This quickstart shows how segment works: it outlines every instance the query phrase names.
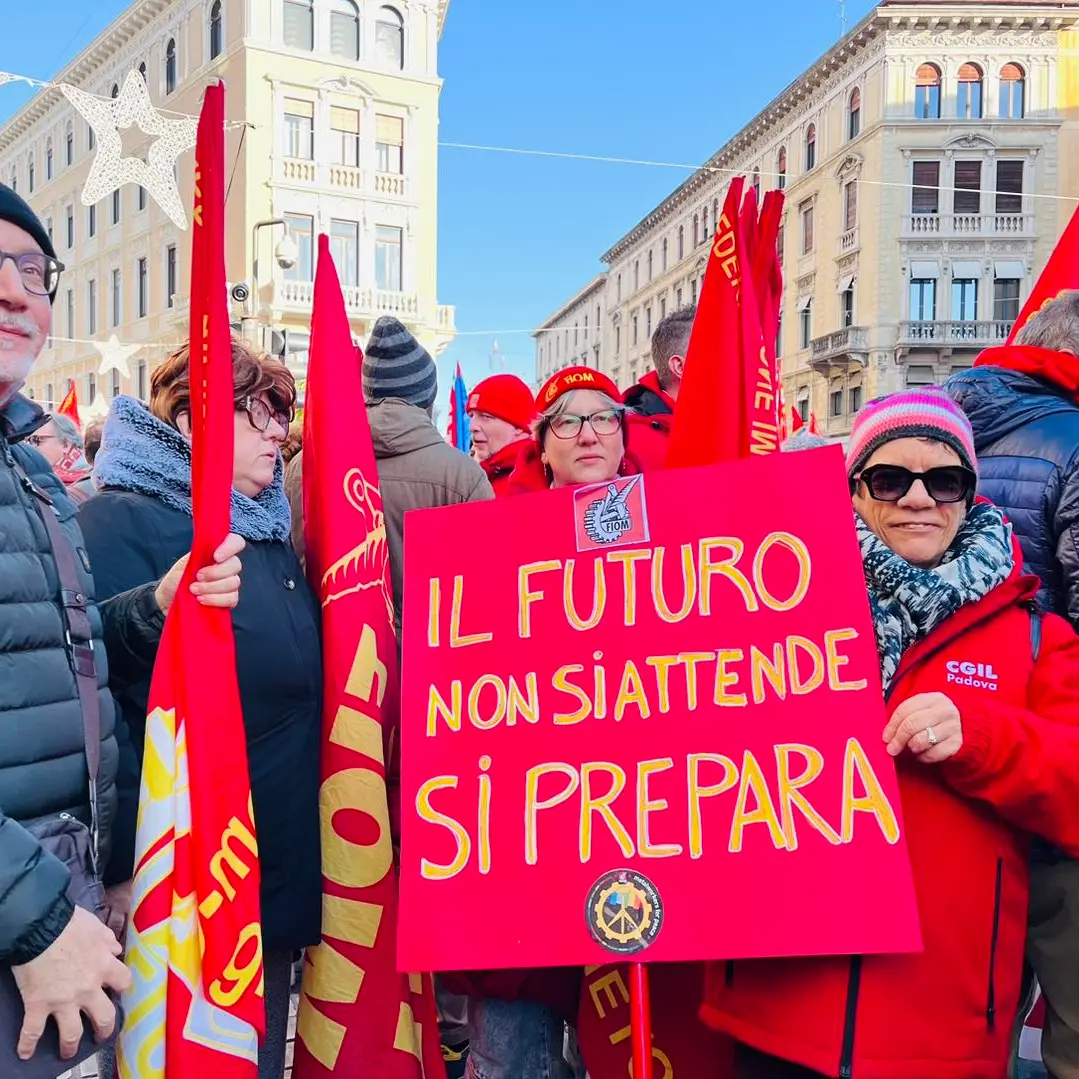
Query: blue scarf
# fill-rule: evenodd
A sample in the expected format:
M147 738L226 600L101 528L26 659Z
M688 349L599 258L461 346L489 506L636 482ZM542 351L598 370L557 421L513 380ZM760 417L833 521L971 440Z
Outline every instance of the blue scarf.
M95 459L94 482L97 488L114 488L146 495L191 516L191 448L186 439L174 428L158 419L136 399L126 396L116 396L104 425L102 445ZM253 499L233 490L231 494L231 529L249 541L286 541L290 536L291 519L289 503L284 491L282 461L278 455L273 482Z
M976 503L968 513L942 563L932 570L920 569L893 552L856 516L859 541L877 640L883 686L887 691L906 651L929 634L964 605L978 601L1010 576L1014 567L1012 529L999 509L987 503Z

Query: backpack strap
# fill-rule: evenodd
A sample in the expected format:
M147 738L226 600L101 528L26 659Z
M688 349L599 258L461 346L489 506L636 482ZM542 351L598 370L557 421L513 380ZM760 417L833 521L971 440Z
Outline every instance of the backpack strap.
M61 611L65 628L65 644L76 681L82 719L85 755L88 770L91 817L91 846L95 870L98 862L99 830L97 786L101 756L101 724L92 629L88 611L88 598L84 592L71 543L61 527L48 494L35 484L18 461L12 459L13 470L25 490L32 495L45 528L55 563L60 584Z

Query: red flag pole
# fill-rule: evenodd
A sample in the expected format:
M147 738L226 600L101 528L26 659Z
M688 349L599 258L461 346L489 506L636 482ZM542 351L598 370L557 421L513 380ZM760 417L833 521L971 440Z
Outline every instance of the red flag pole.
M646 964L637 962L629 963L631 1018L631 1026L633 1079L653 1079L652 1026L648 970Z

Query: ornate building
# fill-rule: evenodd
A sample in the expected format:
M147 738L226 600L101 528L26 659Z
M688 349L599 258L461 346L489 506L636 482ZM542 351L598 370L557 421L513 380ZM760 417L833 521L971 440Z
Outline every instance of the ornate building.
M1079 3L889 0L878 7L733 137L711 159L603 255L603 321L598 366L627 386L648 370L650 329L666 312L696 301L711 236L731 175L744 174L760 193L777 186L787 193L781 250L785 283L779 338L787 399L805 414L815 412L825 433L843 435L864 399L904 386L939 383L1006 335L1079 196L1079 174L1062 166L1075 155L1079 130ZM566 306L536 332L538 378L568 361L552 351L552 342L570 329L575 312Z
M250 296L232 303L233 319L259 344L286 356L300 374L305 367L317 234L329 233L354 333L362 339L380 314L394 314L407 324L434 354L454 336L454 310L436 301L438 46L448 0L138 0L54 79L104 97L116 96L128 72L139 70L158 109L189 115L198 113L203 86L215 78L226 81L228 120L247 122L228 129L227 273L231 283L245 283ZM0 129L0 178L28 198L52 233L58 256L66 265L55 304L54 341L35 368L30 388L43 403L56 403L74 379L81 405L99 412L118 391L146 397L151 370L187 332L190 235L179 230L143 190L130 184L90 208L79 201L95 150L91 129L59 92L41 91ZM98 385L96 342L112 335L143 348L132 361L129 383L115 369ZM180 157L177 175L184 205L192 204L193 152ZM142 156L149 143L136 127L123 133L125 153Z

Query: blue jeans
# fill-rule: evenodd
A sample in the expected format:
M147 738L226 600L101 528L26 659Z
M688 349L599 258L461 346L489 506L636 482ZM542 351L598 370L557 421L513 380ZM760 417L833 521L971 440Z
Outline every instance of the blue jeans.
M564 1023L560 1016L546 1007L529 1001L506 1002L501 1000L470 998L468 1010L469 1038L469 1058L466 1074L469 1079L572 1079L572 1072L564 1057Z

